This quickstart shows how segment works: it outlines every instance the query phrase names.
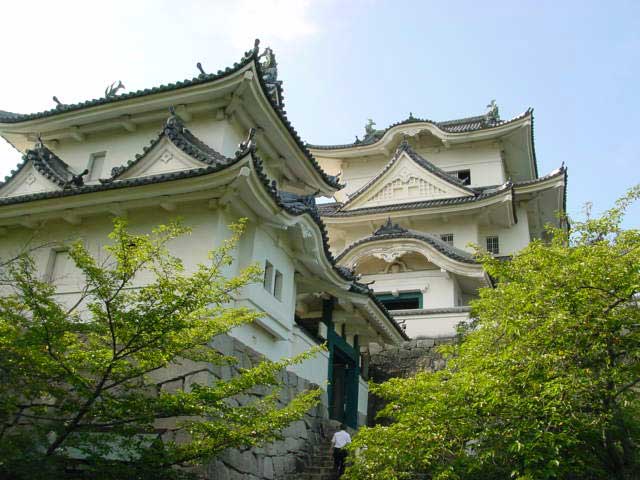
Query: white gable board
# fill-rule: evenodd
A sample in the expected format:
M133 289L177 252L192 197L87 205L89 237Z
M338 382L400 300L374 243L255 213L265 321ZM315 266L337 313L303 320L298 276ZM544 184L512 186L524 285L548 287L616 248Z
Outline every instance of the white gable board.
M429 171L415 162L407 153L403 152L387 172L367 187L366 191L348 205L347 210L352 209L428 200L466 196L473 195L468 191L450 182Z
M122 174L118 179L126 179L156 175L200 168L207 166L207 164L194 159L179 149L167 138L164 138L156 145L130 169Z
M35 169L31 161L29 161L16 176L12 178L9 182L0 188L0 197L10 197L40 193L44 192L61 190L61 187L52 182Z

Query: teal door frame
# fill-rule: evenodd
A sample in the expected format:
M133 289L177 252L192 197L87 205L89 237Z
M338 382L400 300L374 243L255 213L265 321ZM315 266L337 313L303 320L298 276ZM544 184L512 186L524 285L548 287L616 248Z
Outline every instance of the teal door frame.
M360 370L360 358L357 334L354 338L354 346L349 345L346 340L336 333L333 318L333 311L336 299L332 298L323 300L322 311L322 320L327 328L327 347L329 351L328 386L327 393L328 393L329 411L331 417L333 405L333 379L333 366L336 355L346 359L348 363L346 379L346 387L345 391L346 399L344 423L353 428L357 428L358 424L358 401Z

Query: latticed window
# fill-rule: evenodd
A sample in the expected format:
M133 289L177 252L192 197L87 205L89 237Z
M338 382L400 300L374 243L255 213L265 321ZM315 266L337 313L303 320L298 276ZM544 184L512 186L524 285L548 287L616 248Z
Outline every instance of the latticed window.
M499 237L497 236L489 236L487 237L486 238L486 247L487 251L493 254L498 254L499 252Z
M454 245L454 237L453 233L445 233L440 236L442 241L452 246Z

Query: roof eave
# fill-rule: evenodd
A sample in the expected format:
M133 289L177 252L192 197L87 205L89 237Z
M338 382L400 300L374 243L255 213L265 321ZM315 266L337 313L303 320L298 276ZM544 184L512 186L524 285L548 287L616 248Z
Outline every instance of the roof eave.
M469 142L497 138L509 133L530 121L532 110L528 109L524 114L497 125L472 131L454 133L443 131L435 122L415 122L399 124L388 129L376 142L368 144L362 144L346 145L335 148L315 148L310 144L309 149L315 156L334 158L345 158L372 155L387 151L390 144L394 142L397 136L413 136L420 132L427 130L446 144L461 144Z

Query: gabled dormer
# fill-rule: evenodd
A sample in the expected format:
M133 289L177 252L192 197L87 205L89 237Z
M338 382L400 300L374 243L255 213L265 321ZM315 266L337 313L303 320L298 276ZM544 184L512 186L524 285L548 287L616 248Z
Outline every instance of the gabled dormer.
M74 173L69 166L38 140L34 149L27 150L23 156L23 160L0 187L0 197L12 197L65 189L74 185L83 185L82 176L86 175L86 171L79 174Z
M445 172L414 151L405 139L400 144L390 160L369 182L352 194L342 209L347 210L428 200L477 196L477 192L467 186L459 179Z
M113 169L112 174L114 180L122 180L170 173L228 164L231 160L210 147L190 132L185 126L183 122L172 107L171 114L159 136L146 148L142 154L137 154L135 160L130 161L125 165Z

